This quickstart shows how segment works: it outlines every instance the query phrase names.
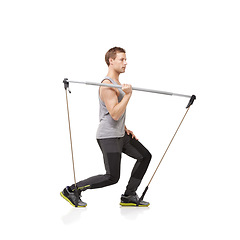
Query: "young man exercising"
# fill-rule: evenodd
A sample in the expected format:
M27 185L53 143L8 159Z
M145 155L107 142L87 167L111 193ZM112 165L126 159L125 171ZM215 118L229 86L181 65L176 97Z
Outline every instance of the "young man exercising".
M104 164L105 164L106 174L94 176L77 183L77 187L80 193L85 190L105 187L117 183L120 177L120 167L122 152L137 160L133 168L130 179L126 188L125 192L121 197L121 206L147 206L150 204L144 201L140 201L136 191L142 180L147 169L151 159L151 155L147 149L140 143L132 131L128 130L125 124L126 112L126 108L132 94L132 86L127 84L121 84L119 81L119 75L125 71L127 65L126 58L126 53L124 49L117 47L113 47L105 54L105 60L108 66L108 73L102 82L108 84L121 85L122 89L101 86L99 89L99 107L100 105L99 115L100 121L97 132L97 141L103 154ZM61 192L61 196L68 201L71 205L75 206L76 202L78 207L85 207L87 204L82 201L79 196L78 200L74 193L75 189L75 183L71 186L66 188Z

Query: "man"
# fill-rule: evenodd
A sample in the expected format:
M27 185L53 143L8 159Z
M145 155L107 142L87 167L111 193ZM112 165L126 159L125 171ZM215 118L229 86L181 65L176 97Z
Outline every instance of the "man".
M140 201L136 191L142 180L147 169L151 159L151 155L147 149L140 143L132 131L128 130L125 124L126 112L126 108L132 94L132 86L127 84L122 84L119 81L119 75L125 71L127 65L126 58L126 53L124 49L117 47L113 47L105 54L105 60L108 66L108 73L102 82L108 84L121 85L121 89L108 87L103 86L99 88L99 104L100 108L99 115L100 121L97 132L97 140L103 155L106 172L106 174L94 176L77 183L77 187L80 193L85 190L99 188L111 185L117 183L120 177L120 167L122 152L137 160L134 166L125 192L121 197L121 206L147 206L150 204L144 201ZM85 207L87 204L80 199L77 199L74 193L75 189L74 183L71 187L67 187L61 192L61 196L68 201L71 205L75 206L76 202L78 207Z

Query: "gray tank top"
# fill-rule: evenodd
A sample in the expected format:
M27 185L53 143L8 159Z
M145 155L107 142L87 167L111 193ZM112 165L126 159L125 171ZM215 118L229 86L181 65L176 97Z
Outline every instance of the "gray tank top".
M100 90L99 92L99 120L99 124L96 136L97 139L113 138L117 138L122 137L125 135L125 126L126 110L121 116L118 121L116 121L112 118L107 109L105 103L101 100L100 95ZM119 91L118 102L120 102L124 96L126 94L121 90L123 89L118 89ZM108 79L112 84L117 85L117 84L114 80L109 77L106 77L102 80Z

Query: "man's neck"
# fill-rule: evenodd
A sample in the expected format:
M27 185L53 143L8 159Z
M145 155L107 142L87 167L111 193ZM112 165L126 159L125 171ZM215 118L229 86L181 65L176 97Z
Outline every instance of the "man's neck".
M116 83L121 84L119 81L119 77L120 73L117 73L119 72L109 70L107 76L114 80Z

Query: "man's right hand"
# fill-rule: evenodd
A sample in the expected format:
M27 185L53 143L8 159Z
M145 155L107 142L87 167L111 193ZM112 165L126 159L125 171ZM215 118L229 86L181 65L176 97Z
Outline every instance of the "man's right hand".
M124 94L128 94L131 95L132 93L132 86L129 84L122 84L122 90L126 93Z

